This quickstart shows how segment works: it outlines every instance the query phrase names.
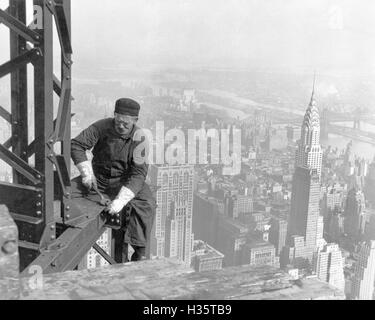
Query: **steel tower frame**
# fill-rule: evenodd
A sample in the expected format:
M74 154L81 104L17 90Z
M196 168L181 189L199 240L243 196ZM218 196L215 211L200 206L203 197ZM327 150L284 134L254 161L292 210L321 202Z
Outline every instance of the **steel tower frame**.
M70 124L72 99L71 92L72 53L71 34L71 0L33 0L34 9L39 14L37 18L42 20L42 27L38 29L35 25L26 26L26 0L9 0L9 7L5 10L0 10L0 22L10 29L10 61L0 65L0 78L10 74L11 78L11 112L0 106L0 114L11 126L12 136L0 146L0 158L13 168L13 183L0 182L0 203L6 205L19 230L20 269L26 276L28 266L39 265L47 273L69 270L75 268L92 245L111 265L115 262L95 242L105 230L106 219L99 208L93 207L84 202L79 204L71 196L70 168L71 158L70 150L71 130ZM28 64L32 64L34 71L34 141L29 142L28 107ZM61 78L55 77L53 69L53 32L54 24L58 33L61 52ZM54 118L54 93L59 97L59 101L56 120ZM35 156L35 164L31 165L31 157Z

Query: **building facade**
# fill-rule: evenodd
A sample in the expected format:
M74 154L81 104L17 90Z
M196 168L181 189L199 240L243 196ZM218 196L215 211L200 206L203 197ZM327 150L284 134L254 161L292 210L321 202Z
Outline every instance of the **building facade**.
M320 179L322 164L322 150L320 144L320 123L319 112L314 97L314 88L313 90L312 97L304 118L301 129L301 138L298 143L298 147L296 152L295 171L292 184L292 193L290 217L288 222L287 245L291 248L291 252L286 256L293 256L297 258L306 258L311 262L314 254L323 232L321 224L320 213ZM303 237L305 249L299 248L293 249L294 236ZM304 255L299 257L299 252ZM301 242L299 238L298 245Z
M345 215L344 226L344 230L346 234L350 237L354 239L358 239L361 235L361 231L362 219L365 217L361 214L365 211L365 199L364 195L362 191L355 188L352 188L348 193L347 197L345 210L344 215Z
M190 265L192 248L193 235L192 230L193 200L193 187L194 167L189 165L173 166L164 165L160 166L156 165L152 165L149 170L150 184L157 189L156 195L157 205L155 220L152 232L151 243L151 257L174 257Z
M257 267L261 266L265 266L265 265L279 268L279 261L276 256L275 251L275 246L270 243L262 241L258 241L254 242L251 242L245 245L243 251L243 264L248 264L251 266Z
M194 240L194 246L192 256L192 266L196 272L200 272L218 270L222 269L222 265L224 257L222 253L212 247L203 241L199 240Z
M355 274L354 278L352 282L352 289L351 291L352 299L363 300L373 300L374 298L375 267L375 241L363 242L360 247L358 260L355 266Z
M92 247L84 257L78 267L79 270L88 269L92 269L109 265L109 263L94 249ZM112 255L111 254L112 234L111 229L106 228L106 230L96 242L108 255Z
M269 231L269 241L275 246L276 250L276 255L280 255L281 252L286 243L287 231L287 220L281 218L275 217L274 216L271 220L271 227Z
M327 244L322 250L316 253L316 257L314 267L314 269L319 279L328 283L344 292L345 288L345 281L343 265L344 265L344 259L341 250L337 244Z

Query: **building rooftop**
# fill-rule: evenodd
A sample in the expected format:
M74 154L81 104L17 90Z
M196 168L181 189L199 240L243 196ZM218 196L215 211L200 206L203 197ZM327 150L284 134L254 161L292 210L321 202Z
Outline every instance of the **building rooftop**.
M200 240L196 240L195 242L194 240L194 250L196 257L200 260L209 260L215 258L224 258L224 255L220 252L206 243Z
M250 248L274 248L274 245L268 242L261 240L255 239L257 240L253 240L246 244L247 247Z

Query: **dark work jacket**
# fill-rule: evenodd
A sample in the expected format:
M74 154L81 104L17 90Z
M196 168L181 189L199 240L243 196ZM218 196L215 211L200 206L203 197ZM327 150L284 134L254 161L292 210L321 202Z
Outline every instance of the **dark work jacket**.
M125 242L129 243L136 246L145 246L149 241L150 235L155 213L156 203L149 187L145 182L148 170L147 163L139 164L134 157L134 150L138 145L145 141L133 141L134 135L139 128L135 126L128 136L120 136L115 130L113 118L101 120L93 124L79 134L76 138L72 139L71 146L71 154L75 165L87 160L86 151L92 149L93 157L92 162L94 173L97 179L99 190L107 194L111 199L115 198L122 186L129 188L136 196L129 204L132 208L130 215L128 211L124 210L123 214L127 213L126 224L124 227L125 235Z

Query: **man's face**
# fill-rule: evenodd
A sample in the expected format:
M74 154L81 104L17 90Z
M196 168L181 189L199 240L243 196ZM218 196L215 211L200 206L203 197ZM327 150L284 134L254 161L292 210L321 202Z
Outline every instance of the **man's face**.
M115 113L114 116L115 128L116 132L120 134L121 135L126 135L130 133L136 123L138 119L137 117L128 116Z

